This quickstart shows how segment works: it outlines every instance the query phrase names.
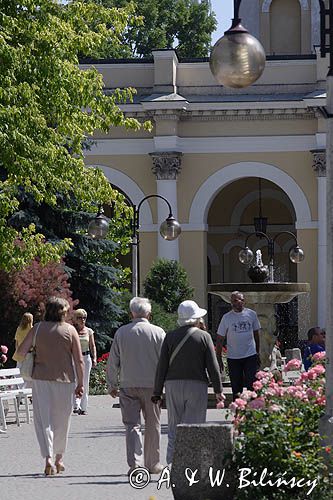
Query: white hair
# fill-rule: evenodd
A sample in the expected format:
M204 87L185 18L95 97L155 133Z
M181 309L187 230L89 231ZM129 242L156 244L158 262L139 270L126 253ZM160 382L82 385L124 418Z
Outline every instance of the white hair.
M133 298L132 298L129 305L131 313L136 317L143 317L147 318L150 313L152 308L149 299L141 297L135 297Z
M181 326L189 325L190 326L196 325L200 320L202 318L195 318L187 319L179 318L177 321L178 325Z

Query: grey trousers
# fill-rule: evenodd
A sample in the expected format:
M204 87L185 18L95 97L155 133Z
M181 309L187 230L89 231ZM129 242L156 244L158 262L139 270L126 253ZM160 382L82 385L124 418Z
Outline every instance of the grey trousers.
M119 397L123 423L126 429L126 439L127 461L130 467L143 465L149 469L153 468L160 463L160 416L161 410L160 406L152 403L151 398L153 394L153 388L124 388L120 390ZM141 411L145 420L144 443L144 452L142 448L141 417Z
M176 434L177 425L183 423L193 424L206 422L206 416L208 396L208 388L205 382L193 380L166 380L165 387L168 416L168 434L167 459L167 464L172 463Z

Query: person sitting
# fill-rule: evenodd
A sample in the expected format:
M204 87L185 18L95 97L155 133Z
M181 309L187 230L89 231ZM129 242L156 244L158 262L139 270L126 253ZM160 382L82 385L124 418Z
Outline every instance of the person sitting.
M312 356L316 353L325 351L325 331L318 327L311 327L308 332L308 346L305 348L303 356L303 362L305 370L308 371L312 364Z

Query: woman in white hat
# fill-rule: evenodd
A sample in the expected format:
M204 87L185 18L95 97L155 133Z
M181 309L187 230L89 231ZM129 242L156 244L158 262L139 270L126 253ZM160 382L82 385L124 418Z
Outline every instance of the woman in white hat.
M206 419L208 392L208 381L206 369L212 382L217 401L223 401L222 386L219 367L215 353L213 342L209 333L200 329L200 319L207 314L207 310L200 308L193 300L185 300L178 306L178 320L179 328L166 334L162 347L161 354L156 373L154 392L152 400L156 405L160 402L164 384L165 388L168 414L168 436L167 463L171 464L173 455L176 430L177 425L181 423L193 424L198 423L204 423Z

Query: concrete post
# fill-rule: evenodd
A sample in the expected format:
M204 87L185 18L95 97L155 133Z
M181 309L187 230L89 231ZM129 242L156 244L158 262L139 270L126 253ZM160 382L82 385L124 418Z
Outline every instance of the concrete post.
M326 296L326 270L322 263L326 260L327 247L326 228L327 221L326 210L327 201L326 198L326 155L325 150L313 150L313 168L317 175L318 184L317 185L318 209L318 280L317 285L318 289L317 296L317 315L318 319L317 324L322 327L326 327L326 313L327 309Z
M333 446L333 306L332 308L333 300L333 73L331 68L327 77L327 103L326 107L328 115L327 124L326 162L327 186L327 259L326 263L327 293L327 302L328 306L326 314L326 329L327 333L326 340L326 403L325 415L320 422L320 432L324 445Z

